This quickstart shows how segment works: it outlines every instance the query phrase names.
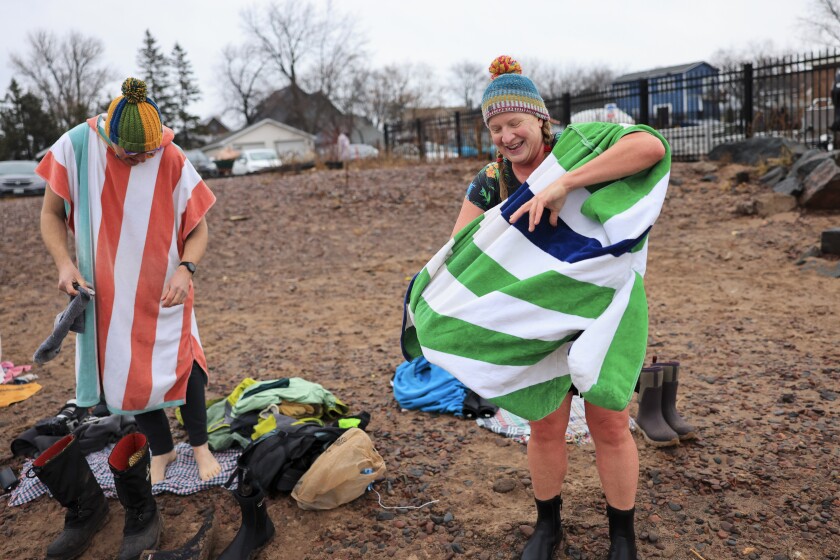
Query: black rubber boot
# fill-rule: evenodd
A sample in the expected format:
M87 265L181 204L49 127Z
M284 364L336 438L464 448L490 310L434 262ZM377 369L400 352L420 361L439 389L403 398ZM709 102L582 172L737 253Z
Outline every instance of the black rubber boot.
M71 560L81 555L89 546L94 536L107 522L109 509L106 499L79 447L74 435L68 435L51 446L34 461L31 471L45 484L54 498L67 509L63 532L48 546L46 558L50 560Z
M109 457L109 466L113 474L115 485L119 500L125 510L125 520L123 532L123 540L118 556L118 560L136 560L144 550L154 549L158 546L162 530L162 520L152 493L150 474L150 455L148 443L145 436L139 433L132 433L122 438L113 449Z
M655 364L662 368L663 373L662 406L663 416L667 423L677 434L681 441L691 440L696 438L696 431L694 427L687 422L685 420L676 409L677 392L679 385L678 375L679 369L679 362L666 362Z
M662 385L663 373L662 368L657 365L649 368L642 368L639 379L638 410L636 422L647 442L656 447L667 447L679 444L679 436L669 425L663 416L662 403Z
M607 508L607 513L609 524L610 547L607 560L638 560L635 541L634 520L635 507L628 510L620 510L613 508L608 503Z
M537 519L534 531L523 549L521 560L550 560L556 548L563 539L563 533L561 517L562 499L559 495L547 501L535 499L537 510Z
M234 539L221 554L217 560L250 560L254 558L261 548L265 546L273 537L275 533L275 527L268 515L265 496L262 491L248 484L243 484L240 480L239 486L232 492L240 507L242 515L242 524Z

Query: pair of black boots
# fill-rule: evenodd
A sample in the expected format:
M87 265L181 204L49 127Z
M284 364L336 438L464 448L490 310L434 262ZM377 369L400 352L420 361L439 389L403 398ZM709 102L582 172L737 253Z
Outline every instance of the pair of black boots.
M638 411L636 422L647 442L656 447L665 447L677 445L681 442L696 438L696 430L679 413L676 408L677 394L679 383L679 362L659 362L641 370L638 387Z
M267 513L265 497L261 491L241 484L233 493L240 507L242 515L242 523L234 539L218 557L218 560L251 560L274 536L275 528ZM175 550L155 551L146 551L141 560L202 560L208 558L213 545L213 510L205 514L205 520L198 533L183 546Z
M561 517L562 499L559 495L549 500L543 501L535 499L538 516L534 531L523 549L521 560L552 560L555 549L560 545L563 538L563 533ZM606 560L637 560L637 554L635 541L634 518L635 507L629 510L618 510L607 505L607 515L609 523L610 548Z
M89 547L95 535L107 522L109 515L108 503L81 451L75 436L71 434L56 442L34 461L31 472L45 484L55 499L66 509L64 530L47 548L46 560L70 560L78 557ZM151 490L150 469L150 454L145 435L134 433L126 436L119 441L109 456L109 466L113 474L118 497L125 510L123 540L117 558L121 560L136 560L144 550L155 548L159 542L162 529L162 520Z

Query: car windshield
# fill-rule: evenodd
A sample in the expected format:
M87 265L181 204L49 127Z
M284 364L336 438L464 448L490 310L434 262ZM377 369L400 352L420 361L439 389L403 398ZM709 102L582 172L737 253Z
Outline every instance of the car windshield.
M25 174L33 174L38 164L34 161L5 161L0 163L0 175Z
M258 151L249 151L248 154L249 159L256 161L260 161L277 159L277 154L270 150L260 150Z

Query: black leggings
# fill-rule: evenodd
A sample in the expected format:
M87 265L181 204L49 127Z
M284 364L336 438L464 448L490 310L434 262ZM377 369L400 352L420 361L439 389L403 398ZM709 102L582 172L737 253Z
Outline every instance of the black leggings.
M187 384L185 404L180 407L182 418L188 435L190 446L197 447L208 442L207 429L207 417L205 401L205 385L207 378L206 374L196 362L194 362ZM140 432L147 437L152 454L159 456L168 453L174 449L174 445L167 415L163 409L159 409L135 415Z

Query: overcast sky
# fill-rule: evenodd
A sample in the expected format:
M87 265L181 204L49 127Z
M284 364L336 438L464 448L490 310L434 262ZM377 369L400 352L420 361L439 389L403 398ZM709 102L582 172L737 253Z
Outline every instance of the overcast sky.
M426 0L419 2L373 0L342 0L334 3L335 8L355 15L359 31L366 36L372 67L380 67L390 63L425 62L438 69L439 78L445 81L450 64L466 60L486 65L499 54L509 54L522 61L527 75L527 60L534 59L576 64L601 63L623 73L708 59L717 49L745 49L751 43L772 40L775 48L806 52L815 46L808 43L796 21L815 0L529 0L509 1L487 0ZM13 73L9 60L9 52L24 53L26 33L41 28L63 33L72 29L100 38L106 47L106 62L120 78L137 72L136 55L147 27L168 54L176 40L188 53L204 96L192 109L203 118L223 110L215 84L214 67L224 44L245 42L240 15L243 6L266 4L268 0L249 2L206 0L145 0L136 4L106 0L3 0L0 22L0 92L5 92ZM111 94L116 94L121 80L116 80ZM322 6L327 0L312 0Z

